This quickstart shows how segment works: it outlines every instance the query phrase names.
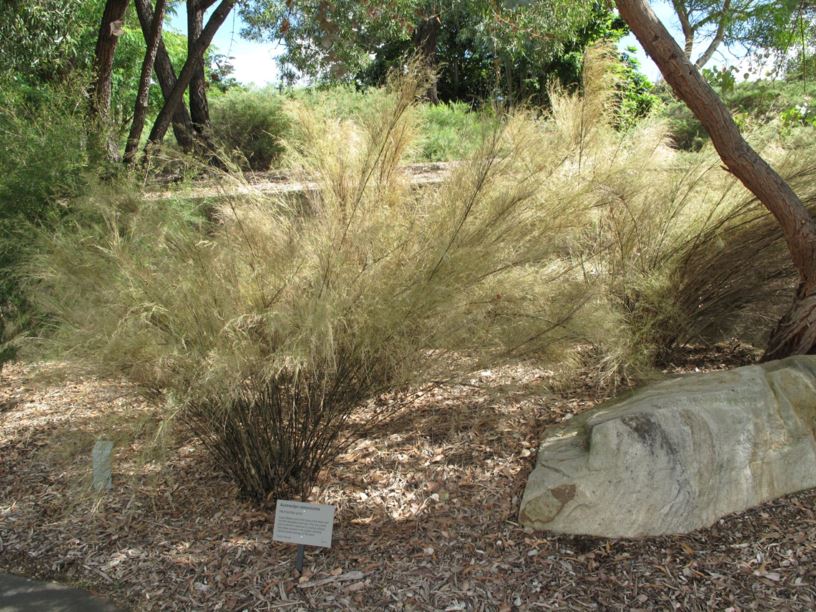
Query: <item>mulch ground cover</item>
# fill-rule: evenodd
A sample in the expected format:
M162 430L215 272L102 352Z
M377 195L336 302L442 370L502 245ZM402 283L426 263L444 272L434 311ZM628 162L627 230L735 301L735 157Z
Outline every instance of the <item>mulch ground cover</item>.
M94 590L127 610L385 609L390 610L676 609L689 610L816 609L816 491L802 492L720 520L713 527L684 536L626 540L560 536L526 530L516 522L519 501L543 427L566 420L604 399L586 382L557 393L548 390L549 372L521 366L478 372L465 384L429 387L376 437L356 444L325 476L314 500L337 506L332 549L307 549L305 572L299 576L293 569L294 547L272 541L273 513L239 500L235 489L196 441L177 436L164 446L152 443L164 411L125 382L58 376L59 364L13 364L0 372L0 571L65 582ZM717 369L745 363L751 354L735 347L691 352L666 368L674 372ZM91 492L91 447L102 436L115 442L113 490L98 495Z

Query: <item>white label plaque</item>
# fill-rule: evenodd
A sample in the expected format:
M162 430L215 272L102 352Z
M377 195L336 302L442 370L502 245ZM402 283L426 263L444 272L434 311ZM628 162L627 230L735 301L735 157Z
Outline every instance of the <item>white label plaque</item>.
M275 520L273 531L273 540L287 543L330 548L331 542L335 507L331 505L312 504L302 502L283 500L278 500L276 504Z

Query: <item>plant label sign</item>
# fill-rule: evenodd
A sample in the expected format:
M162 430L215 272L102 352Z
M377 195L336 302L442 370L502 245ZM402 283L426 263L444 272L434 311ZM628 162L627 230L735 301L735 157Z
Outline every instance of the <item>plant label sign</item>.
M331 505L314 504L287 500L278 500L276 504L275 518L273 532L273 540L285 543L330 548L331 544L335 507Z
M112 489L112 457L113 441L100 440L95 443L92 452L93 476L93 487L95 491L99 492Z

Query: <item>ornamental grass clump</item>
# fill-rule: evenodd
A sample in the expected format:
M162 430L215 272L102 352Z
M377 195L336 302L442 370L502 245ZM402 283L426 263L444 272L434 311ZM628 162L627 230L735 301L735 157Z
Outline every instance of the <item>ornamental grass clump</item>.
M693 155L673 150L665 122L649 118L625 130L616 130L615 71L602 66L612 60L602 47L588 52L582 96L552 92L553 113L545 125L575 143L576 155L566 158L564 166L591 212L583 229L580 245L571 250L568 260L579 266L596 298L593 318L606 324L599 342L584 342L584 363L601 386L653 376L653 368L669 362L680 347L737 339L760 346L789 301L797 279L781 233L773 217L723 168L717 154L709 147ZM804 147L792 152L771 143L765 152L807 204L813 207L815 170L813 151Z
M638 147L620 150L629 171L604 172L597 187L602 195L585 252L595 254L594 265L608 302L621 318L621 329L627 338L617 338L617 361L625 366L660 364L670 361L675 350L686 345L713 344L735 338L761 346L790 299L797 277L776 220L722 167L719 158L708 148L694 155L680 154L667 148L661 126L655 126L656 138L643 138L642 125ZM809 207L814 208L816 169L812 153L795 156L780 151L774 163Z
M371 434L402 405L395 392L414 384L455 379L473 368L531 359L565 373L589 365L601 384L641 376L679 345L715 341L772 317L793 275L776 225L723 170L711 152L683 155L669 148L664 125L647 120L626 131L615 130L614 84L604 83L606 72L590 61L582 96L552 91L553 111L544 118L520 111L499 118L471 158L456 166L442 184L415 188L400 166L418 147L416 101L427 88L427 76L413 69L378 94L377 102L349 119L290 105L291 139L285 162L305 188L300 194L264 196L232 175L220 177L230 187L203 208L183 199L150 199L113 185L96 190L74 206L73 221L44 237L42 253L32 264L31 297L53 327L40 346L102 374L123 374L151 389L165 393L183 424L199 437L246 497L263 504L282 497L307 498L340 453L356 440ZM813 157L780 160L795 186L813 202Z
M414 104L427 85L426 77L413 70L392 84L386 103L354 123L302 113L296 122L298 150L289 161L314 187L299 195L267 197L244 188L239 196L225 196L216 210L201 211L182 201L159 201L123 196L88 198L86 218L98 219L48 236L48 251L33 265L37 280L32 294L56 324L43 346L103 373L124 373L148 387L164 391L181 407L180 418L205 443L247 497L262 503L282 497L306 498L320 475L350 443L367 434L400 404L380 397L412 383L446 379L484 363L535 357L569 359L576 344L604 332L589 315L595 299L569 255L589 214L584 189L564 171L564 160L575 156L575 144L558 130L547 129L524 113L506 118L469 162L460 167L438 188L413 189L399 165L411 149L415 134Z

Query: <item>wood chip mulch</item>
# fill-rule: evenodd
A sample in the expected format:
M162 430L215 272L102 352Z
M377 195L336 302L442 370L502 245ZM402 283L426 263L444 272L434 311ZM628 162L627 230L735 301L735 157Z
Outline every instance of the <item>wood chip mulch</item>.
M297 576L293 569L294 547L272 542L272 515L237 499L236 491L195 440L175 440L160 459L147 452L163 413L124 382L41 377L59 367L53 364L13 365L0 372L0 571L62 581L94 590L123 608L137 610L199 610L350 609L389 610L680 609L685 610L816 609L816 490L796 494L720 520L715 526L686 536L625 540L559 536L525 530L516 523L518 504L543 426L570 418L598 402L589 387L553 395L545 391L548 373L523 366L475 373L469 384L430 389L376 438L358 443L326 476L314 500L337 505L332 549L307 549L305 574ZM91 447L102 436L115 441L113 490L100 496L90 492ZM676 370L726 367L729 356L718 355L704 364L701 355L689 355L699 366L679 365Z

